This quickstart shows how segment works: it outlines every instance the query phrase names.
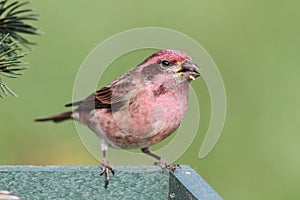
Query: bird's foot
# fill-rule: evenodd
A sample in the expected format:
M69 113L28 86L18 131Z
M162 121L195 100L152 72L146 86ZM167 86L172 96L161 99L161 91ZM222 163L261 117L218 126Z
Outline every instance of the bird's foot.
M153 164L157 165L163 169L167 169L173 172L176 172L174 171L178 168L181 168L179 164L171 164L166 160L163 158L162 158L158 161L160 162L156 162Z
M108 186L110 179L109 172L110 170L113 176L114 174L115 173L113 168L110 166L109 165L108 161L106 159L102 159L102 163L100 175L101 177L104 173L105 175L105 183L104 188L107 189L108 187Z

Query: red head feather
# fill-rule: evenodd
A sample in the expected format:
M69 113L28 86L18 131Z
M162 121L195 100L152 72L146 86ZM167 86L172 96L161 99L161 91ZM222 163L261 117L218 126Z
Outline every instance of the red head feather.
M190 56L186 53L182 51L178 50L171 49L167 49L165 50L161 50L153 54L149 57L143 62L139 65L146 65L150 64L157 63L162 60L167 60L170 62L176 63L177 62L181 62L187 59L192 60Z

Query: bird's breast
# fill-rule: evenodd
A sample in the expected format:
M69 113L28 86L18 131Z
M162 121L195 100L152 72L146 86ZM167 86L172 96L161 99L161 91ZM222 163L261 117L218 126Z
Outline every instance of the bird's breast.
M97 126L101 133L114 145L121 148L140 148L153 145L167 137L177 129L181 122L187 107L188 99L187 91L189 87L179 88L176 90L171 90L161 86L155 87L151 85L132 94L128 99L128 103L119 110L108 112L100 111L95 115L94 126Z
M113 117L116 124L122 131L124 137L128 137L135 138L143 144L148 146L160 141L168 136L177 129L181 122L187 107L188 98L187 91L178 90L171 90L162 86L155 87L152 85L149 86L133 94L129 99L127 106L121 110L113 112Z

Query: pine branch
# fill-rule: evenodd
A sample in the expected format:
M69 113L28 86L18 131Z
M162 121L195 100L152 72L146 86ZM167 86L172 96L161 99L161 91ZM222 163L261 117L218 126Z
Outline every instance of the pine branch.
M25 2L21 3L21 2L17 0L12 2L8 0L4 0L0 1L0 34L5 35L9 32L9 36L8 40L11 41L19 41L22 45L27 47L28 49L30 45L35 44L35 43L28 40L22 36L22 34L26 34L37 35L41 34L41 33L38 28L35 27L27 23L27 21L34 21L38 20L38 15L32 13L34 9L24 9L22 8L26 5L30 3L29 2Z
M28 40L22 35L26 34L37 35L41 33L38 28L37 28L26 22L31 21L38 20L38 16L32 13L33 9L24 8L25 5L29 4L29 2L21 2L17 0L13 1L7 0L0 0L0 96L11 94L17 96L5 83L3 78L16 78L22 74L22 70L27 68L23 66L27 63L22 62L20 59L26 55L25 53L20 53L23 49L17 44L20 44L24 47L29 48L29 46L35 44L35 43Z
M19 47L17 46L17 42L7 42L7 38L9 37L9 34L8 34L1 38L0 39L0 75L10 78L16 78L20 75L22 75L22 70L26 69L26 67L22 66L26 64L27 63L24 63L19 59L25 56L27 54L18 54ZM2 93L6 95L11 94L15 96L17 95L5 84L5 83L1 77L0 78L0 97L3 97Z

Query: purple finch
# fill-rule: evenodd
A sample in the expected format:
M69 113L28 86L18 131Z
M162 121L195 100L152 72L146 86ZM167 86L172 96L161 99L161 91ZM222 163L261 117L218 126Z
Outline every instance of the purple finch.
M84 100L68 104L65 107L77 106L76 109L46 118L36 119L36 121L47 121L60 122L69 119L73 119L88 126L99 138L101 143L102 157L102 168L101 175L105 174L106 179L105 184L106 189L109 182L109 170L114 174L114 170L108 163L106 159L106 153L109 146L115 148L124 149L139 148L144 153L158 160L157 164L162 168L166 168L173 171L180 165L170 164L163 158L151 152L150 147L166 138L176 130L181 123L188 104L188 96L189 82L200 76L197 65L193 63L191 57L184 52L177 50L160 50L149 57L135 68L116 79L109 84L89 96Z

